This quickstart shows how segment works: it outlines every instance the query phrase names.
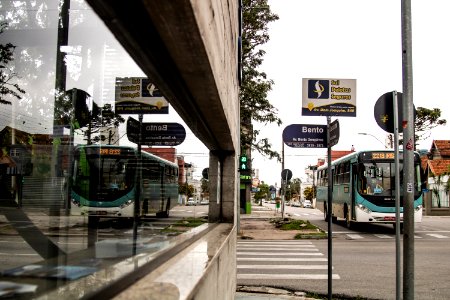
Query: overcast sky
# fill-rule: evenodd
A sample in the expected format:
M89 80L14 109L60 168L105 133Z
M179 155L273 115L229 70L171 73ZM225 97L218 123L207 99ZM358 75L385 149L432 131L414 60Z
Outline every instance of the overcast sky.
M274 150L281 151L283 129L290 124L326 124L326 117L301 116L302 92L302 78L318 78L357 79L357 117L339 117L340 129L340 141L332 150L350 150L353 144L357 150L370 149L383 149L386 134L376 123L373 110L375 103L382 94L395 90L402 92L401 19L401 1L384 0L374 1L350 0L317 0L313 1L295 0L269 0L272 12L276 13L281 19L270 24L270 40L264 47L266 54L262 68L275 83L268 99L279 111L279 115L283 122L281 128L274 125L255 125L262 132L261 136L270 138ZM450 0L412 0L413 101L416 107L440 108L444 119L450 121L449 94L444 92L444 87L448 86L450 63L450 47L448 31L450 27ZM285 167L293 171L293 178L303 178L305 166L316 164L318 158L325 157L327 149L302 149L285 146ZM259 169L259 178L269 184L280 183L281 164L254 154L253 168ZM429 149L433 139L450 139L449 126L433 130L430 138L419 143L419 149ZM357 133L368 133L376 137L360 135Z

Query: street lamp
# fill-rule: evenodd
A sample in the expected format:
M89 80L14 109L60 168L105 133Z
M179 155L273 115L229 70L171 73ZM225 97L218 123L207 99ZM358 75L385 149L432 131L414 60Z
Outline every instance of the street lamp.
M389 149L388 148L385 143L384 143L376 137L376 136L369 133L368 133L362 132L364 133L357 133L361 135L365 135L372 136L374 138L383 145L385 149Z

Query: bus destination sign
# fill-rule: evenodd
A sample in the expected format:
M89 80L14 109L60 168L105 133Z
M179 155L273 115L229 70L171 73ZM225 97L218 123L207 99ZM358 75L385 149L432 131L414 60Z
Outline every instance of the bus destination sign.
M394 159L395 157L395 153L393 152L372 152L372 159L376 160L377 159Z

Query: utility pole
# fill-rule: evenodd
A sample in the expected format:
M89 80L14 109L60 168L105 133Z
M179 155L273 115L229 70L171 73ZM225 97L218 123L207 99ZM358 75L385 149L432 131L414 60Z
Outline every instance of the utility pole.
M403 116L404 120L402 120L404 137L403 142L403 204L404 208L403 212L404 224L403 247L403 299L407 300L414 299L414 209L413 205L414 197L414 131L413 108L413 86L412 65L411 6L411 0L401 0L401 6L402 46L402 71L403 93Z

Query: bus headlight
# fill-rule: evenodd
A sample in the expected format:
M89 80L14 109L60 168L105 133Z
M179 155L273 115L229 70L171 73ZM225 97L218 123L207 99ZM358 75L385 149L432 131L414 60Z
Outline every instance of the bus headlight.
M77 200L72 198L71 203L72 201L72 204L78 207L80 207L80 202Z
M120 208L124 208L128 206L134 202L131 200L129 200L127 201L121 205L120 204Z
M415 209L415 211L420 211L422 209L422 205L418 205Z
M363 205L362 204L358 204L358 208L364 212L368 214L372 213L372 211Z

